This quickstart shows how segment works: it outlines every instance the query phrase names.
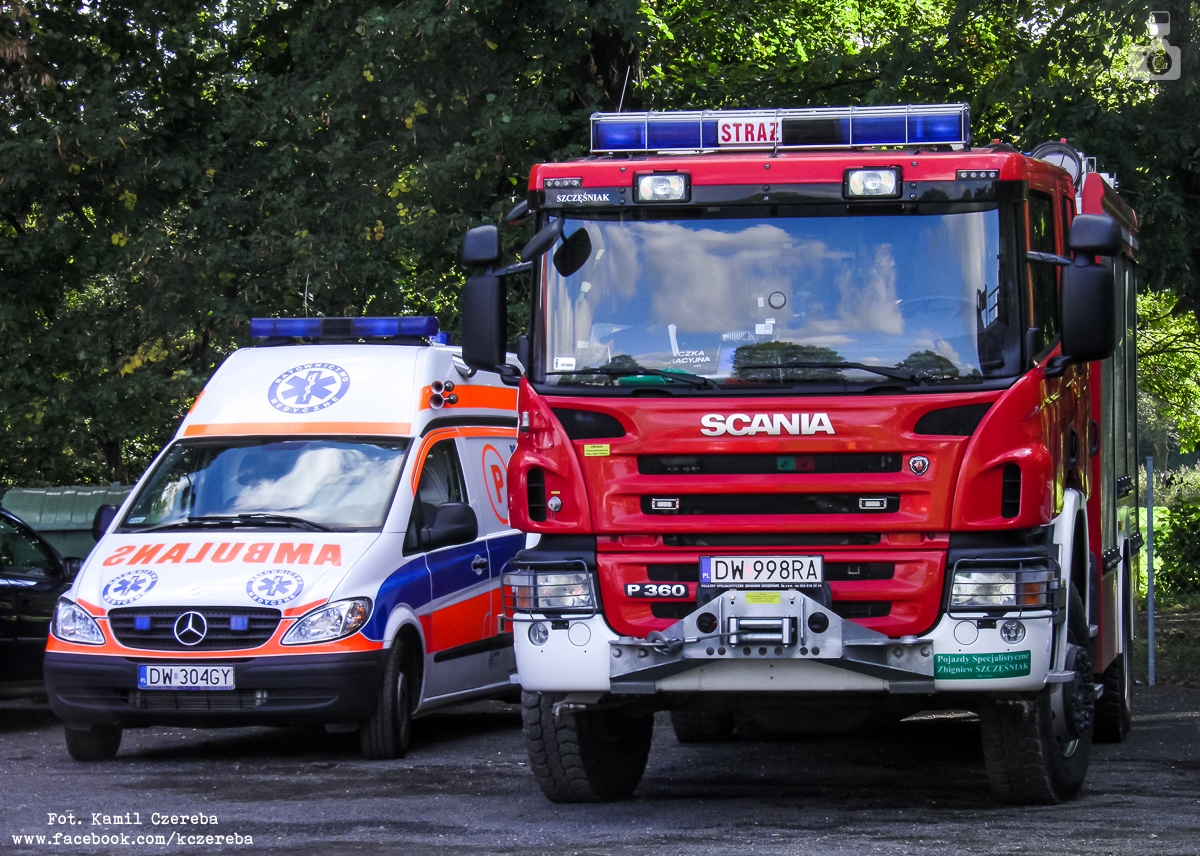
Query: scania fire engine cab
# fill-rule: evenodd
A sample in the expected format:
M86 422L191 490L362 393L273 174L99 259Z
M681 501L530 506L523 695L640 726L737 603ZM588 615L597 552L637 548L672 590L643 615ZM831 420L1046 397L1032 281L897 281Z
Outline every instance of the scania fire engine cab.
M506 281L519 272L532 276L531 324L520 350L519 441L508 470L512 525L536 537L507 566L503 588L512 620L531 768L546 796L557 801L615 799L633 792L648 760L654 711L668 709L679 740L697 742L862 723L870 716L952 708L979 714L989 782L1003 800L1048 803L1071 798L1083 784L1093 739L1120 740L1129 728L1130 562L1137 549L1134 350L1136 217L1107 178L1064 140L1024 153L1004 144L973 147L966 104L886 107L596 114L590 156L536 167L510 222L536 215L537 232L515 265L502 266L495 226L468 232L463 260L476 271L464 290L464 360L474 367L505 370Z

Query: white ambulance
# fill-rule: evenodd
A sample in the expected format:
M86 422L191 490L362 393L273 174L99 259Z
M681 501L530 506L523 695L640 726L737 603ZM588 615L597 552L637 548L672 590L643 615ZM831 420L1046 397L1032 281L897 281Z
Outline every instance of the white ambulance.
M332 729L358 729L366 757L393 758L405 753L412 718L449 703L512 692L512 636L502 628L500 569L525 541L507 522L506 462L514 449L516 389L494 374L469 370L455 349L439 343L435 318L255 319L250 329L260 346L235 351L217 370L168 444L122 505L96 521L104 533L55 612L44 664L51 707L64 722L67 747L76 760L106 760L117 753L123 728L156 725L201 727L254 724L320 724Z

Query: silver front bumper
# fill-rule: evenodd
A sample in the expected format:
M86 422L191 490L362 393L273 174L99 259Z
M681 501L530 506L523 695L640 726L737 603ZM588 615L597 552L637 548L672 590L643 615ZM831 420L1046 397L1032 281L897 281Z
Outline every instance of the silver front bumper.
M622 637L610 642L610 684L613 693L650 694L661 691L815 688L934 692L934 659L931 641L908 637L894 639L844 620L818 602L799 591L765 592L727 591L663 631L645 638Z

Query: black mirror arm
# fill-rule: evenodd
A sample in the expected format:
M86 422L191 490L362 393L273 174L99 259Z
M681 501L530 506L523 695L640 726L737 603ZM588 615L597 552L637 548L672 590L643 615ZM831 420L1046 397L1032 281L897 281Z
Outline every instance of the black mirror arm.
M522 200L513 207L504 218L508 225L513 226L517 226L527 221L534 213L529 204L528 200Z
M491 275L501 277L523 272L529 271L533 269L533 261L524 261L493 270L488 272Z
M1067 266L1073 263L1072 259L1057 254L1037 251L1028 251L1027 258L1030 262L1047 263L1062 266Z
M1065 373L1065 369L1075 361L1070 357L1065 355L1058 355L1049 359L1044 366L1044 377L1053 378L1061 377Z

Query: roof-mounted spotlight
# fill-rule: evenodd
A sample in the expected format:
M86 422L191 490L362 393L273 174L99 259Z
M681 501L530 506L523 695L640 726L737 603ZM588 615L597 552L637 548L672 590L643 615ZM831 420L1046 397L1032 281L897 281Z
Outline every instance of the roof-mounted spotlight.
M1032 157L1060 167L1070 174L1073 182L1077 187L1084 174L1084 156L1064 140L1041 143L1030 152Z

